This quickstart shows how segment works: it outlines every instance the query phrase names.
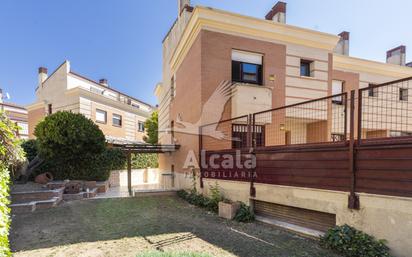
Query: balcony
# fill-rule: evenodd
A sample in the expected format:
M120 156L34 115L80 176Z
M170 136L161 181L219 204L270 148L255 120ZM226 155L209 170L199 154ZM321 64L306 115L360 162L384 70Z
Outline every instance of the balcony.
M272 108L272 89L267 87L253 84L243 83L236 83L235 92L232 98L232 106L231 117L237 117L270 109Z

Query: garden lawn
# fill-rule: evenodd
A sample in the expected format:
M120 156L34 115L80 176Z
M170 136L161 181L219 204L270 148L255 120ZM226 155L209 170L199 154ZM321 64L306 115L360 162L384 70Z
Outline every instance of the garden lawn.
M204 210L190 205L176 197L155 197L88 200L68 202L51 209L38 210L34 213L18 214L12 217L11 245L16 257L23 256L35 257L40 256L154 256L158 257L199 256L237 256L248 257L259 256L310 257L339 256L320 248L317 241L303 238L293 234L262 223L255 223L245 224L224 220ZM182 255L176 254L184 252L199 253Z

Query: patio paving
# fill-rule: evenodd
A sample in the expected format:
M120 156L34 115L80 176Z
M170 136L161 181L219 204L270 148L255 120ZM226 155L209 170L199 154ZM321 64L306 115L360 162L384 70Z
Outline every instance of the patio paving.
M158 196L156 197L124 198L85 200L64 203L56 208L30 213L19 214L12 217L12 227L10 236L12 249L16 257L27 256L33 257L42 256L134 256L145 251L151 251L155 250L169 252L189 251L207 253L213 256L230 256L251 257L255 256L304 257L330 257L339 256L319 247L317 241L304 238L280 229L259 222L247 224L224 220L204 210L190 205L175 196Z

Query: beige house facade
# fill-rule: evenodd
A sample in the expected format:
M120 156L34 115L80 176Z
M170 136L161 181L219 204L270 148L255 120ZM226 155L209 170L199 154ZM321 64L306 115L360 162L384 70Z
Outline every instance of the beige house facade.
M412 68L405 62L405 47L401 46L387 51L387 62L383 63L349 56L349 33L345 32L335 35L293 26L286 23L286 3L278 2L263 19L200 6L191 7L189 1L179 1L178 18L163 41L163 81L156 86L155 91L159 104L159 142L163 144L179 144L181 148L172 154L158 156L161 171L171 171L174 175L174 185L178 188L191 188L192 182L191 171L199 167L184 167L188 157L199 156L199 135L177 132L181 121L193 124L204 124L201 120L203 107L222 81L236 82L232 98L225 105L221 121L266 110L342 93L412 76ZM263 184L255 184L257 195L254 199L249 194L250 184L246 182L215 180L207 177L204 181L203 192L207 194L209 187L217 182L226 197L248 203L256 200L333 214L337 225L348 224L380 238L385 238L397 256L412 256L412 248L406 238L410 238L412 210L412 201L408 198L364 194L360 193L361 211L347 209L348 193L335 191ZM279 114L284 121L285 134L278 137L266 138L266 146L290 143L305 143L316 140L312 128L325 131L325 141L329 141L333 134L343 134L342 128L331 124L331 114L317 120L296 116L286 111ZM412 128L407 127L397 128L389 124L379 129L365 123L361 132L364 138L412 132ZM286 135L288 126L293 126L296 134ZM374 99L372 94L363 99L371 105ZM265 121L267 127L275 116L270 116ZM401 101L391 106L410 104ZM399 98L399 92L394 92L395 100ZM381 95L386 92L374 92Z
M94 121L103 132L109 142L143 142L144 130L144 123L154 109L151 105L135 98L122 93L109 86L106 79L102 79L98 82L92 80L76 73L71 70L69 61L65 61L50 75L47 74L47 69L43 67L39 68L39 77L38 86L36 89L36 102L27 107L28 111L29 134L30 138L34 138L34 130L37 124L47 115L60 111L69 111L75 113L80 113Z
M3 102L3 92L1 88L0 91L0 110L5 113L8 118L18 126L18 134L17 134L20 139L28 139L29 135L28 128L28 113L27 109L23 106L22 106L12 103Z

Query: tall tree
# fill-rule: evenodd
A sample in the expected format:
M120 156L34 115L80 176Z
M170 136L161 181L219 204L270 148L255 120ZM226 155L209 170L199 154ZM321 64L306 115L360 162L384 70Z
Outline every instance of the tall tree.
M146 120L145 125L147 136L144 136L143 140L147 143L152 144L157 144L158 142L158 113L156 109L151 115L151 117Z

